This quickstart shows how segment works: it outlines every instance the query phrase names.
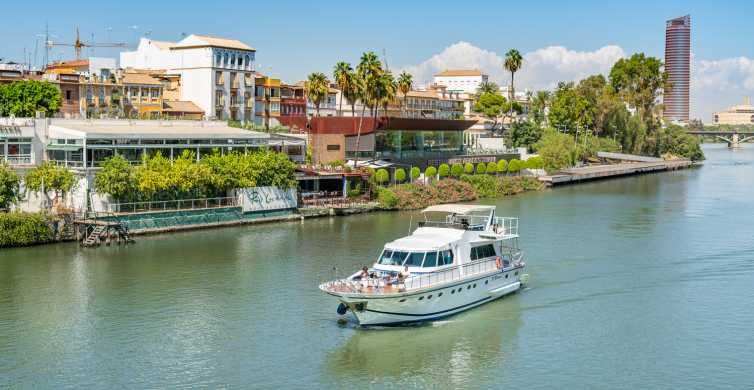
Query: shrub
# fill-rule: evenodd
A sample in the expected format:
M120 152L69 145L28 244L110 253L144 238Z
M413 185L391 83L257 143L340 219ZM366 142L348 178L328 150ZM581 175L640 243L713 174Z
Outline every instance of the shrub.
M541 157L539 156L535 156L531 157L525 161L525 168L530 169L541 169L544 167L544 163Z
M101 170L95 175L94 188L97 192L111 195L117 200L123 200L134 194L135 184L133 174L133 168L127 160L121 155L116 155L107 159L103 162Z
M454 163L451 168L451 172L450 172L452 176L457 178L461 176L462 175L464 171L464 167L460 164L458 163Z
M447 177L450 173L450 168L448 164L447 164L444 163L439 166L438 173L440 178Z
M517 159L512 159L508 164L508 172L512 173L516 173L520 171L521 169L521 161Z
M487 163L487 173L492 174L498 173L497 172L497 163L493 161Z
M406 173L404 169L402 168L400 168L395 171L395 180L399 183L401 183L405 181L406 179Z
M384 209L394 209L398 203L398 199L395 193L392 189L383 187L377 187L377 200L380 207Z
M20 179L14 170L4 163L0 163L0 209L7 209L12 204L16 203L20 197Z
M417 167L412 167L410 171L410 176L412 180L413 181L419 178L421 174L421 172L419 168Z
M464 166L464 173L468 174L472 174L474 171L474 165L470 163L465 163Z
M540 141L536 144L536 148L543 161L543 167L549 173L554 173L564 168L574 166L578 152L573 137L553 130L550 130L545 133Z
M497 171L501 173L503 173L507 172L507 168L508 164L506 160L499 160L497 163Z
M385 184L389 179L389 174L387 170L383 168L381 168L376 171L375 175L375 179L378 184Z
M37 213L11 212L13 213L0 213L0 247L21 246L48 242L54 240L54 234L50 224L52 220L47 214Z
M483 162L481 162L477 164L476 169L476 174L484 174L487 172L487 168L485 163Z
M435 178L437 174L437 170L434 166L430 166L428 167L427 167L424 174L426 179L430 180Z

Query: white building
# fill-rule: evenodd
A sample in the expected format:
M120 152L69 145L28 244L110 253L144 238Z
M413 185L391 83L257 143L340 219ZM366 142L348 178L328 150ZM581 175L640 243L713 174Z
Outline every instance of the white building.
M438 85L445 86L448 91L457 92L463 92L471 94L476 93L480 84L484 82L488 82L488 75L484 74L479 70L474 69L472 70L448 70L435 74L433 78L433 84Z
M180 74L180 98L184 101L191 101L205 111L207 117L225 120L252 121L254 117L254 69L255 49L237 40L196 35L192 34L177 43L158 41L142 38L136 51L120 53L121 68L164 70L169 73Z

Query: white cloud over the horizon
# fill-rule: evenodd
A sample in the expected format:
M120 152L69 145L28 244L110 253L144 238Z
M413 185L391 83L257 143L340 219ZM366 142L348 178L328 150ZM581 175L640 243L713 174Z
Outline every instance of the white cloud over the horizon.
M517 89L553 89L559 81L576 81L593 74L601 73L607 75L614 62L627 55L620 46L608 45L593 51L574 51L561 46L551 46L523 54L525 63L522 68L516 75ZM754 94L754 60L744 57L716 60L694 60L692 67L691 117L709 121L713 112L740 102L742 96ZM479 69L488 74L491 80L501 85L506 85L509 81L509 73L503 70L504 55L477 47L467 42L461 41L446 47L443 51L416 65L408 66L403 69L413 74L417 83L424 84L431 82L433 74L446 69Z

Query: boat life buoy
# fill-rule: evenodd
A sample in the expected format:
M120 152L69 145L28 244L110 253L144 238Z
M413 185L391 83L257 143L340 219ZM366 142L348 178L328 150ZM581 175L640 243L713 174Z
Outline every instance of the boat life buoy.
M502 267L502 262L500 256L497 256L496 259L496 265L497 269L501 269Z

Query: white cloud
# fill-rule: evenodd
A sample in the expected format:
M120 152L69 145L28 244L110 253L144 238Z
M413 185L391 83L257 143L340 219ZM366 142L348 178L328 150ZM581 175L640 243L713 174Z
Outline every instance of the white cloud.
M559 81L576 81L593 74L601 73L606 75L616 60L627 56L623 49L614 45L608 45L593 51L574 51L561 46L552 46L540 49L524 54L524 63L522 68L516 75L517 89L553 89ZM743 57L715 60L694 60L692 65L691 98L691 118L700 118L706 122L711 120L712 112L723 109L740 101L742 96L754 94L754 59ZM418 64L403 69L413 74L418 83L430 83L434 74L445 69L479 69L490 75L491 80L501 85L506 85L509 81L509 73L503 70L503 55L477 47L465 41L460 41L449 46L440 53Z
M524 64L522 68L516 75L518 85L524 88L535 89L551 89L560 81L577 80L596 73L607 73L612 65L616 60L625 56L624 52L620 47L609 45L595 51L585 52L573 51L561 46L552 46L524 54ZM494 52L482 49L467 42L461 41L447 47L440 53L417 65L409 66L403 69L413 74L416 80L421 83L427 83L431 81L433 74L446 69L464 69L477 68L488 74L491 80L501 85L507 85L509 78L509 73L503 69L504 57Z

